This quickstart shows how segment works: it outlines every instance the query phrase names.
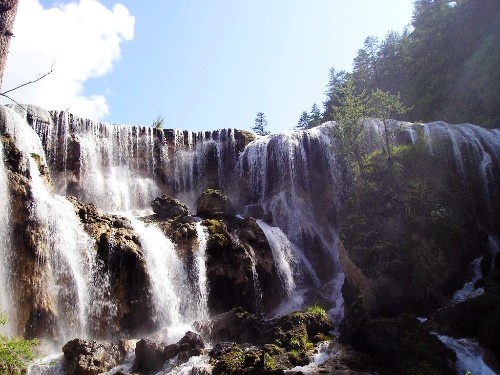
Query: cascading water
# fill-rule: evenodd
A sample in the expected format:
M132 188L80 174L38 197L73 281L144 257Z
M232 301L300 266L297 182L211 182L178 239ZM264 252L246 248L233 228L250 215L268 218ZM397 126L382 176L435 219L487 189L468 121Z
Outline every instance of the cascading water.
M299 273L298 263L293 246L283 232L279 228L270 226L259 219L257 222L259 226L263 231L271 247L276 267L277 268L279 277L286 293L290 297L296 290L296 280L302 276Z
M475 284L483 277L481 270L481 262L483 258L482 256L475 259L471 262L471 268L473 275L472 279L468 282L459 290L455 292L452 299L454 303L459 303L464 301L468 299L476 297L484 293L484 288L482 287L476 288Z
M207 319L209 315L208 310L208 284L206 270L206 258L207 238L208 234L205 228L201 224L201 222L196 222L196 230L198 242L198 245L194 251L194 262L196 273L195 288L196 304L195 302L196 311L193 317L197 320Z
M51 194L39 171L39 166L46 163L44 151L37 135L20 116L9 109L5 109L5 131L12 136L22 155L21 165L25 172L31 179L30 185L32 198L29 209L29 215L38 239L37 254L40 267L40 274L32 275L34 294L46 295L43 303L50 305L54 310L59 339L66 339L76 336L87 337L89 333L89 325L95 312L92 307L100 304L97 297L103 294L95 288L105 289L107 285L96 285L93 280L94 270L97 264L93 241L85 232L70 202L60 196Z
M476 375L494 375L498 374L490 368L483 360L483 351L475 340L469 339L455 339L451 337L443 335L438 335L438 338L449 348L455 352L457 358L456 363L457 374L464 374L469 373Z
M251 199L246 203L258 203L267 211L272 213L276 227L272 228L261 221L259 223L270 243L288 295L294 290L306 287L317 287L321 284L326 286L337 306L342 306L341 288L343 280L342 273L337 254L338 211L344 198L344 177L335 154L330 135L330 126L326 125L310 130L258 138L246 147L239 157L238 166L239 180L245 181L244 194ZM294 259L302 276L299 280L293 280L289 269L279 267L288 263L278 254L292 254L292 252L284 253L277 250L282 246L288 246L293 249ZM299 308L303 301L299 294L293 297L297 301L289 308Z
M7 319L7 323L2 327L0 327L1 331L11 336L14 332L13 322L15 318L15 313L13 299L11 293L10 277L11 271L10 267L11 263L11 254L12 250L10 245L11 241L10 210L10 194L8 188L8 181L7 172L4 166L3 146L0 142L0 231L0 258L3 260L0 263L0 282L3 287L0 290L0 313L3 313Z
M149 275L155 307L153 318L160 327L179 325L182 321L181 310L182 296L186 294L187 278L187 274L183 264L179 258L175 250L175 246L158 228L153 225L148 226L133 217L129 217L133 227L139 236L142 246Z
M207 187L218 188L231 197L237 206L258 205L271 214L274 226L258 221L271 246L279 275L287 295L299 294L308 288L318 289L336 305L329 312L337 323L342 317L343 303L341 289L344 279L338 256L339 213L346 195L346 180L344 164L335 154L331 131L332 123L309 130L258 138L243 148L233 129L201 133L161 130L144 127L111 125L79 119L63 112L53 112L52 123L35 122L36 137L26 124L7 127L24 156L22 162L32 179L33 203L31 212L33 221L40 227L45 249L40 249L48 267L42 285L35 286L44 290L54 302L59 326L68 336L92 336L88 329L94 318L94 312L105 306L113 314L115 310L112 293L104 292L110 283L95 256L94 244L84 232L71 204L64 198L50 194L38 170L36 158L43 164L48 163L56 189L60 194L70 194L107 212L123 212L135 216L149 209L152 198L167 193L185 199L190 207L194 207L194 199ZM195 224L199 244L192 252L192 270L185 269L184 260L170 240L156 227L130 217L134 229L139 236L150 282L154 306L154 318L159 326L170 326L207 317L206 235L200 222ZM451 161L474 198L474 213L491 238L499 238L498 197L498 177L500 173L500 132L481 129L472 125L450 126L438 123L421 126L404 123L399 129L409 143L415 143L422 132L427 136L430 151ZM259 286L254 254L247 248L252 263L253 283L258 295ZM5 242L10 232L1 227L0 240ZM8 215L0 218L5 223L9 222ZM6 177L0 168L0 180ZM0 269L5 278L9 271ZM45 152L41 148L39 138L43 141ZM379 128L372 133L380 137Z

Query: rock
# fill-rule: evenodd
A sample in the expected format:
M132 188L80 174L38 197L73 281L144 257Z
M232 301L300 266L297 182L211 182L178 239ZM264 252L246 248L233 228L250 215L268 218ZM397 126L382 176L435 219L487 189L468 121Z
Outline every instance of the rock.
M96 375L108 371L119 364L124 360L130 346L126 342L121 340L115 343L99 343L95 341L87 341L79 339L74 339L65 344L62 349L66 360L68 361L67 370L67 375Z
M272 212L265 212L263 207L260 205L256 204L254 205L247 205L245 208L245 217L251 217L255 219L259 219L264 221L270 224L272 224L273 220Z
M169 345L164 348L164 355L166 360L168 360L175 356L178 356L178 361L181 362L187 361L190 357L200 355L205 345L200 335L189 331L185 335L178 343Z
M236 211L230 200L219 191L212 189L206 189L199 198L197 204L197 216L204 218L226 218L234 216L236 213Z
M177 199L167 195L163 195L162 197L158 197L154 199L151 205L154 212L159 218L164 219L169 219L180 216L188 216L188 209L187 205Z
M210 362L213 366L212 375L232 374L238 373L244 368L245 358L243 351L240 346L233 342L223 342L215 345L209 354L211 358Z
M136 357L132 369L133 372L148 373L153 373L161 370L167 361L177 356L176 360L178 365L179 364L186 361L191 357L201 354L204 347L204 343L200 335L192 332L187 332L179 342L165 346L163 346L147 339L140 340L136 345Z
M235 308L230 311L214 316L209 321L198 322L196 327L204 336L209 338L213 342L233 341L239 343L251 342L256 343L260 341L258 329L261 323L259 318L255 315L248 312L241 308Z
M132 367L132 371L142 373L153 373L158 371L165 365L166 359L164 349L162 346L150 340L146 339L142 339L137 342L135 352L136 356Z
M104 337L122 332L132 335L155 328L155 324L152 318L153 314L153 305L150 290L150 281L141 247L141 243L129 220L124 217L102 213L92 204L83 204L73 197L67 197L74 207L84 226L87 233L95 239L98 257L102 262L104 272L108 272L111 285L111 296L117 296L117 312L112 315L116 318L111 322L107 317L109 312L105 309L96 310L96 314L100 314L93 319L96 323L90 327L92 335L99 337Z
M435 335L430 334L426 327L419 322L416 318L406 315L388 319L384 318L370 319L363 310L363 304L356 304L354 313L352 308L347 311L345 320L340 324L341 340L350 344L358 351L369 354L377 365L385 368L387 373L427 373L428 369L433 369L433 374L454 374L453 363L454 353L447 349ZM355 322L360 323L358 327Z
M240 307L251 312L258 312L269 311L277 307L284 293L282 286L277 274L271 248L264 234L253 218L244 219L231 218L233 219L206 219L202 223L207 229L209 236L207 244L207 276L210 287L209 294L209 307L211 312L215 314L224 312L236 307ZM252 265L253 260L260 290L256 292Z

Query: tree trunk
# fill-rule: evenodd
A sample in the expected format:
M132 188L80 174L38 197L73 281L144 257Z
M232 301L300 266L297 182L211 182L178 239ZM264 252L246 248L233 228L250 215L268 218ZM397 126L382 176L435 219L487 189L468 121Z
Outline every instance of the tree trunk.
M13 27L18 5L19 0L0 0L0 89L2 88L2 84L3 76L6 64L10 40L13 35Z

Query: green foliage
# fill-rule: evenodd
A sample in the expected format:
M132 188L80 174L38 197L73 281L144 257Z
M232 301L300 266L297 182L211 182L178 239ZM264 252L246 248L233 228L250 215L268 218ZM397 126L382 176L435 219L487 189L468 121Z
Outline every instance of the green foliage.
M306 313L320 316L326 318L328 318L328 315L325 309L320 306L316 304L315 304L307 307L305 310Z
M368 115L368 109L366 103L366 96L364 92L357 94L352 79L349 78L345 86L340 89L342 100L338 106L334 106L332 109L333 118L337 121L337 125L333 130L335 141L336 152L347 159L352 170L357 174L363 175L367 150L364 121Z
M163 129L163 128L165 124L165 120L163 115L159 114L158 114L156 118L153 122L153 127L157 129Z
M258 112L256 116L255 123L254 127L250 128L258 135L263 136L270 134L270 132L266 130L268 125L268 122L266 117L264 113L262 112Z
M412 25L412 32L406 29L401 33L389 32L380 43L373 37L366 37L363 48L359 49L354 61L352 74L331 70L326 94L328 99L325 103L325 120L332 119L331 106L337 106L342 100L339 92L349 77L353 79L357 95L364 91L368 93L379 89L395 95L401 92L401 101L408 107L412 107L404 117L407 121L417 119L425 121L443 120L452 123L472 123L490 127L500 127L500 71L497 67L500 63L500 31L497 20L500 15L500 0L462 0L458 1L442 0L416 0L414 6Z
M307 129L309 124L310 118L308 113L306 112L308 111L303 111L295 128L298 129Z
M16 375L22 373L26 366L26 363L34 358L34 354L33 347L39 343L36 339L29 340L19 337L10 338L4 335L0 335L0 372ZM6 324L7 320L5 314L0 314L0 325Z

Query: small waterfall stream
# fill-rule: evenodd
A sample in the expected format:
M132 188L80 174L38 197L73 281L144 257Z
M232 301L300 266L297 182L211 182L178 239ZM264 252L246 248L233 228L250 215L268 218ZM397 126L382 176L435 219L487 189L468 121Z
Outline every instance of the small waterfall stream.
M15 332L14 328L15 320L15 312L13 298L11 291L11 251L12 253L11 244L10 205L10 194L8 188L8 179L3 160L4 156L2 143L0 143L0 232L0 259L3 259L0 263L0 282L3 287L0 290L0 313L4 314L7 319L7 323L2 327L0 327L0 331L10 336Z
M257 220L257 223L264 233L271 247L276 267L278 271L278 275L281 281L285 291L288 297L292 296L296 290L297 284L296 280L302 276L300 273L296 256L296 252L285 234L277 227L272 227L261 220Z
M187 273L183 264L176 253L175 246L158 228L153 225L146 225L133 217L129 217L134 229L138 234L141 242L152 288L155 312L153 318L160 327L179 325L182 321L181 310L181 298L186 295L186 288L188 284Z
M255 296L256 302L255 300L256 309L257 313L263 313L263 308L262 301L263 293L260 284L256 267L255 253L252 247L250 246L248 248L244 248L250 258L251 264L252 276L253 280L253 284L255 292Z
M457 374L466 374L469 370L472 375L496 375L497 373L490 368L483 360L483 351L475 340L469 339L455 339L451 337L443 335L438 335L438 337L445 345L456 353L457 359L456 364Z
M471 270L473 275L470 281L466 283L461 289L455 292L452 299L454 303L459 303L464 301L468 299L476 297L484 293L484 288L482 287L476 288L475 286L476 282L480 280L483 276L481 270L481 262L483 258L482 256L475 259L471 262Z
M208 307L208 284L206 270L206 256L207 240L208 234L206 229L201 224L201 222L196 222L196 230L198 242L198 245L194 251L194 259L196 274L195 286L196 286L195 290L196 310L193 316L194 320L203 320L209 318Z

